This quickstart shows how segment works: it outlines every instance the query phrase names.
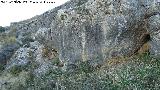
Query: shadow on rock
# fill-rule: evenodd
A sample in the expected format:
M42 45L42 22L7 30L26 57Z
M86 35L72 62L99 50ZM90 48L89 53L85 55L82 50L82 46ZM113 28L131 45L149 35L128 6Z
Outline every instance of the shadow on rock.
M8 45L4 46L0 52L0 64L5 65L6 65L7 61L11 58L15 51L18 49L19 45L15 44L10 44L12 45Z

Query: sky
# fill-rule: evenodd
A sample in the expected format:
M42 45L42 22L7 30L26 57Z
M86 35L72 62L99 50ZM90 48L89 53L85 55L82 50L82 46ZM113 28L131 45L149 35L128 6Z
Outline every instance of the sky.
M70 0L0 0L0 26L9 26L11 22L16 22L31 18L31 17L42 14L43 13L46 11L47 11L54 8L55 7L56 7ZM21 1L21 3L16 3L13 1ZM23 1L27 1L28 2L23 2ZM34 3L34 2L38 2L39 3Z

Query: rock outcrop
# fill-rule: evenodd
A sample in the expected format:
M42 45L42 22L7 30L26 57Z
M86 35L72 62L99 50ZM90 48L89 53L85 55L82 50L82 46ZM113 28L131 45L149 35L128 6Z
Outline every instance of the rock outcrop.
M52 23L51 28L51 33L52 41L58 44L57 46L60 60L65 62L71 64L78 62L79 60L84 61L90 61L93 65L97 65L98 63L102 63L106 60L112 58L118 57L129 56L136 54L144 44L150 41L157 44L151 44L151 48L147 48L153 52L158 49L158 46L155 47L154 45L158 45L157 40L152 40L155 35L151 34L159 31L160 27L159 18L160 12L160 8L159 3L154 0L144 0L146 1L138 0L84 0L84 4L78 4L83 1L79 1L76 7L69 9L59 9L55 19ZM142 53L148 50L141 50L141 54Z
M7 60L8 62L9 60L17 49L18 49L19 46L17 44L14 44L10 45L6 45L5 48L4 46L2 50L0 50L0 64L5 65L7 64Z
M156 0L72 0L58 7L57 7L52 10L48 11L43 14L21 22L13 23L8 27L8 31L15 29L16 33L17 40L21 46L28 46L27 49L33 46L29 43L37 41L44 46L51 49L55 51L59 58L59 59L65 66L78 63L79 62L88 61L91 65L95 66L100 65L107 60L111 58L123 57L130 56L135 54L139 51L143 53L143 50L144 49L140 50L147 42L150 47L149 50L144 50L150 52L151 54L158 55L160 54L159 42L160 42L159 38L160 22L160 3ZM15 57L13 57L11 61L20 60L15 58L22 56L21 52ZM20 48L19 50L24 49ZM26 52L26 50L23 51Z

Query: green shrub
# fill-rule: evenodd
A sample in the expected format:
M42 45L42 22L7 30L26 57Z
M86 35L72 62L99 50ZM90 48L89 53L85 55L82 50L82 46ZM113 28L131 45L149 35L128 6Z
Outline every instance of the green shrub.
M0 33L5 32L5 28L1 26L0 27Z
M61 62L60 61L58 57L57 57L53 59L52 62L53 65L59 66Z
M79 6L87 2L89 0L78 0L77 4L75 5Z
M133 58L127 58L129 59L126 63L116 64L116 66L105 66L105 68L100 68L99 70L95 70L91 67L90 66L88 62L81 62L77 64L77 68L75 73L64 71L60 67L48 70L48 72L44 75L37 77L34 75L32 71L31 71L25 87L23 85L23 89L38 90L159 90L160 88L160 59L156 58L153 57L148 54L144 54L144 55L132 57ZM21 67L16 67L12 69L13 74L18 75L16 74L22 71ZM57 61L53 62L53 64L58 64L59 60L57 58Z
M78 68L79 71L82 72L86 73L90 73L94 71L94 68L88 63L90 62L85 61L87 62L83 62L79 63Z
M67 19L67 15L63 14L60 16L61 20L66 20Z
M159 59L156 59L148 54L144 54L144 55L139 57L133 58L127 63L126 62L123 64L118 66L114 66L114 70L113 67L109 67L109 70L105 68L104 69L102 68L99 70L92 70L92 67L90 67L89 63L85 62L78 64L78 69L76 69L78 73L74 73L64 72L60 70L56 71L52 71L47 75L45 76L52 78L55 82L56 87L59 89L65 88L67 90L94 90L92 89L99 90L97 89L104 90L132 90L136 89L141 90L148 90L153 89L151 90L156 90L160 89L160 67L160 63ZM43 87L46 88L48 87Z
M4 65L0 64L0 75L4 69Z
M23 71L24 68L21 66L16 66L18 65L14 66L8 71L14 76L20 75L18 74Z
M9 35L4 33L0 33L0 42L4 45L8 45L16 43L16 36L12 35Z

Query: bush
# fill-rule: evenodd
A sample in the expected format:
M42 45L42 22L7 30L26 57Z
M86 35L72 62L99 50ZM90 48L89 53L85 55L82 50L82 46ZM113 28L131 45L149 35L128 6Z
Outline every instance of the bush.
M0 42L5 46L6 45L15 44L16 42L16 36L12 35L9 35L4 33L0 33Z
M48 70L48 72L44 75L39 77L33 76L35 75L31 72L29 76L30 78L27 79L26 86L22 89L39 90L136 90L159 90L160 88L160 62L158 58L153 57L148 54L144 54L144 55L128 58L129 60L123 63L117 64L114 66L108 66L102 67L98 70L93 70L90 66L88 62L80 62L77 66L76 72L72 73L73 72L63 71L60 67L53 69ZM17 74L21 71L21 67L17 67L12 70L13 74ZM57 63L59 62L55 62L55 64Z
M58 57L57 57L52 60L52 64L56 66L59 66L61 63Z
M1 26L0 27L0 33L5 32L5 28Z
M77 4L75 5L79 6L87 2L89 0L78 0Z
M134 57L129 60L121 65L117 65L113 67L109 67L109 69L103 68L105 69L101 68L100 70L93 70L89 65L87 62L85 62L78 64L78 69L75 70L77 70L76 73L67 72L64 72L60 69L51 71L46 75L43 77L48 78L52 78L51 80L47 80L50 82L52 79L54 82L54 88L59 89L74 90L91 90L95 89L106 90L133 90L131 89L146 90L152 89L156 90L160 89L160 67L160 63L159 59L155 59L155 58L148 55L149 54L145 54L142 56ZM42 88L48 88L46 84L46 86Z
M13 75L16 76L20 74L20 72L24 71L23 70L23 67L21 66L16 66L18 65L14 66L8 71Z

